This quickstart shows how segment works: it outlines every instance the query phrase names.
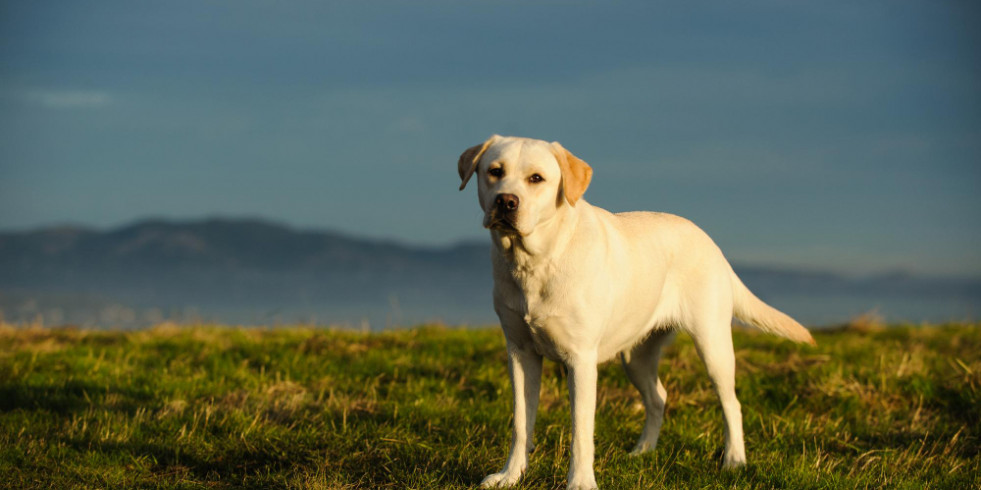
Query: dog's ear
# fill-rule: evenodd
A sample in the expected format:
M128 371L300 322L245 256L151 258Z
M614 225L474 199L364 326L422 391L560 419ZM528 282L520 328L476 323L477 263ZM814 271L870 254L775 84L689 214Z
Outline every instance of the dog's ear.
M489 146L500 137L495 134L482 144L471 147L464 151L459 158L458 163L458 171L462 182L459 189L462 191L466 186L468 182L473 175L481 158Z
M561 170L562 186L564 196L573 207L579 199L580 199L588 187L592 176L592 169L588 164L574 155L557 142L551 142L551 148L553 153L559 164Z

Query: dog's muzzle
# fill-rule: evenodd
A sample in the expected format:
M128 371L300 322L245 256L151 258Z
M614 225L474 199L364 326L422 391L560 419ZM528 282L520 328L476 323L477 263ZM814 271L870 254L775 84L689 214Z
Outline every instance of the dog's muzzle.
M495 198L493 207L490 213L487 228L500 228L514 230L520 201L517 195L511 194L498 194Z

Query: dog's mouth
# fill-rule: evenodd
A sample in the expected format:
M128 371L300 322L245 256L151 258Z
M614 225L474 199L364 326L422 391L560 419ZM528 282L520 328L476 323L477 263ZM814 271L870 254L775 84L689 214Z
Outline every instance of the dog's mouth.
M506 219L498 219L490 222L490 224L486 226L487 229L509 232L517 233L518 231L514 224L510 221Z
M512 214L503 214L495 212L491 212L485 217L484 226L487 229L494 230L510 234L520 234L520 233L515 224L516 217Z

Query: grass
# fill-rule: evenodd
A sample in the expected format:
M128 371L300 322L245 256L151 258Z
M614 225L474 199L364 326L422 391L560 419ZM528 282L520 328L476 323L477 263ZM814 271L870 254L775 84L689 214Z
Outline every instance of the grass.
M510 393L502 335L498 330L425 327L379 333L361 333L304 327L260 329L208 326L165 326L128 332L0 326L0 483L12 488L129 487L149 488L246 487L317 488L470 488L503 465L510 438ZM596 438L596 474L601 488L837 488L842 487L981 488L981 328L977 325L933 327L897 327L817 333L818 347L804 347L754 332L737 330L737 389L743 409L749 465L738 471L720 470L723 429L721 410L690 340L681 335L667 351L661 370L670 398L658 449L643 457L628 457L644 418L637 395L616 362L601 366ZM564 373L557 364L546 362L535 452L521 488L563 488L568 463L569 411Z

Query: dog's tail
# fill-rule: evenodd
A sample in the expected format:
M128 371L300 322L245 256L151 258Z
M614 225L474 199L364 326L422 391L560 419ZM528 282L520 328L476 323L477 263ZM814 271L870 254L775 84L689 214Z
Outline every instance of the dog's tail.
M752 325L765 332L787 338L795 342L816 345L815 341L807 329L791 317L768 305L754 295L742 282L730 267L730 274L733 292L734 316L741 321Z

